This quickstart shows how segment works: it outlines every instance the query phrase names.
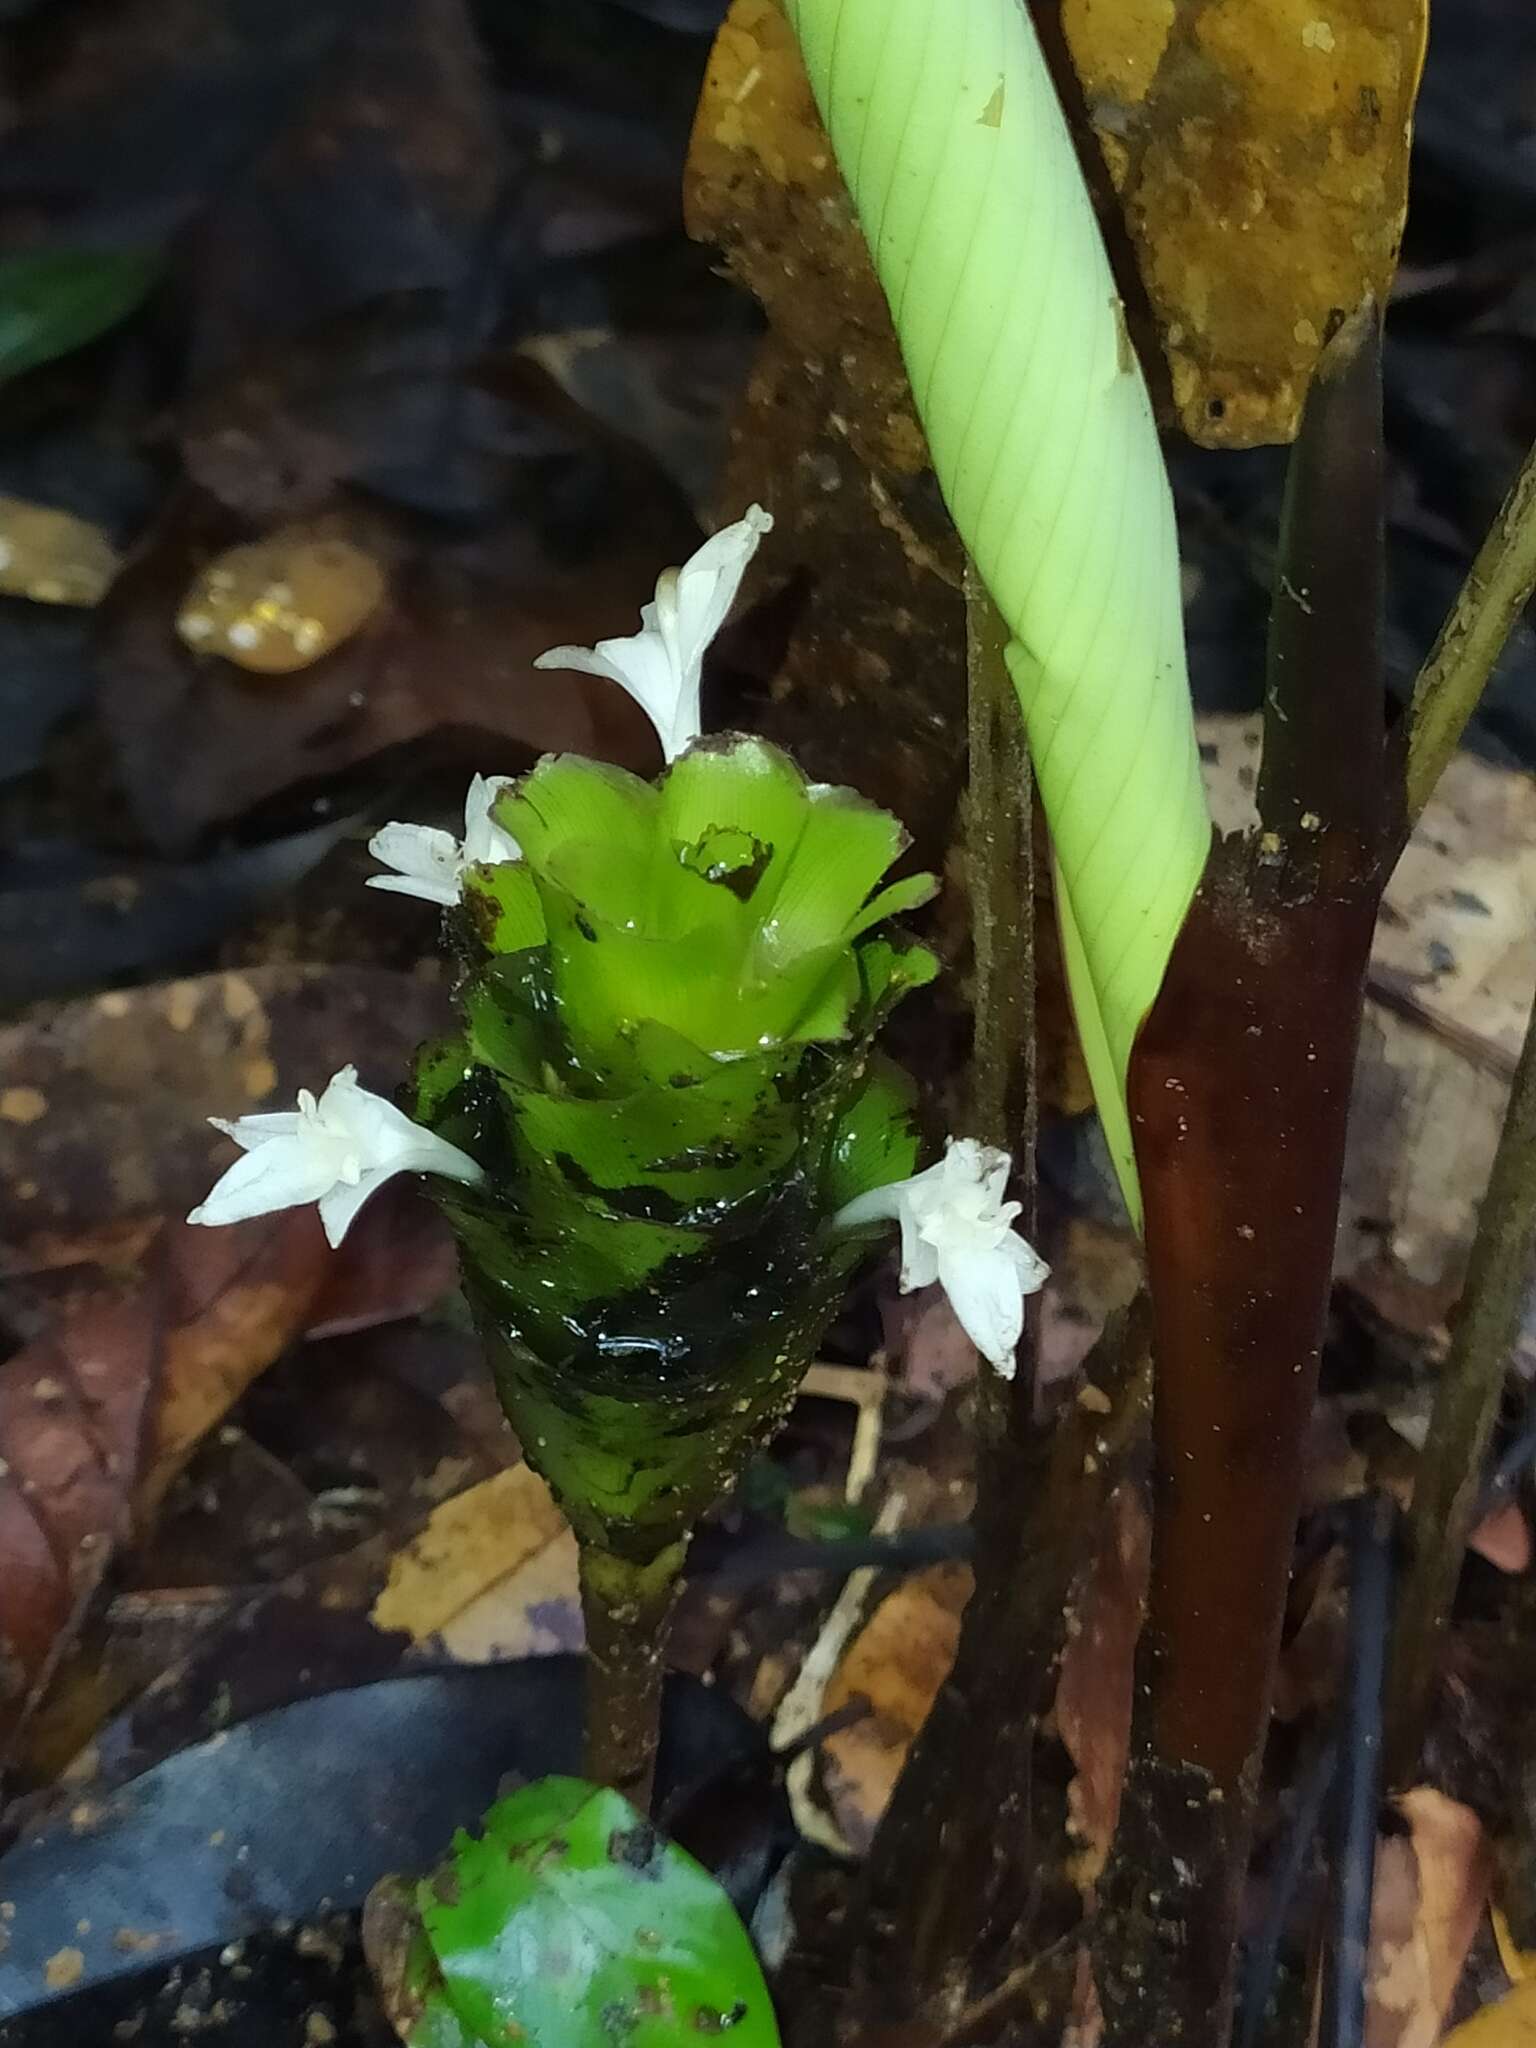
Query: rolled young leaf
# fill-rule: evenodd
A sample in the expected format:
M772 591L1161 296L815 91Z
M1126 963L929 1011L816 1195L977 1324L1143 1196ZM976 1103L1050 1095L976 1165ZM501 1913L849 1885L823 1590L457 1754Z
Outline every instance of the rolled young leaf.
M1012 634L1008 657L1053 838L1064 949L1079 1027L1106 1134L1134 1217L1140 1209L1125 1092L1126 1065L1204 866L1210 840L1188 693L1174 515L1150 406L1070 137L1022 0L784 0L885 290L938 477L956 524Z

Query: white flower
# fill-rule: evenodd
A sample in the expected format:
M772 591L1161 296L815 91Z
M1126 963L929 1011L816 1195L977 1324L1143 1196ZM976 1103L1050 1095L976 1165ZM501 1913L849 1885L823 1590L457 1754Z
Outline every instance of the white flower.
M519 858L521 850L516 840L497 823L490 812L499 792L512 785L513 778L502 776L487 777L477 774L470 784L465 807L465 831L462 843L445 830L398 822L387 823L370 839L368 851L396 873L369 877L367 886L408 895L450 907L458 902L464 868L477 864L494 864Z
M191 1223L218 1227L315 1201L328 1242L337 1247L361 1208L386 1181L403 1172L431 1173L470 1184L481 1179L483 1170L467 1154L413 1122L387 1100L357 1086L356 1069L348 1065L334 1076L318 1102L309 1091L300 1091L297 1111L244 1116L232 1122L214 1118L209 1121L236 1142L244 1153L186 1219Z
M641 609L642 631L634 636L601 640L594 649L560 646L536 658L535 667L573 669L617 682L642 707L656 728L666 761L673 761L701 732L700 694L704 654L728 615L761 536L771 530L773 520L760 506L752 505L743 518L714 534L682 567L665 570L657 581L654 601Z
M1023 1328L1023 1299L1041 1288L1050 1271L1026 1240L1010 1227L1022 1205L1002 1200L1011 1167L1010 1154L972 1139L948 1140L944 1160L916 1176L863 1194L842 1208L836 1220L840 1227L855 1227L886 1218L899 1220L902 1240L901 1288L904 1293L939 1281L967 1335L1003 1378L1013 1378L1015 1351Z

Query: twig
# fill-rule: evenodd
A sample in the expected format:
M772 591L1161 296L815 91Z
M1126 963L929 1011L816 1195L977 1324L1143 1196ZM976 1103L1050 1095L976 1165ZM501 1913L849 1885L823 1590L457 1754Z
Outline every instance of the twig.
M1393 1785L1405 1783L1418 1758L1439 1648L1482 1488L1482 1469L1497 1414L1507 1367L1517 1339L1536 1240L1536 1014L1533 1008L1477 1228L1448 1356L1442 1370L1428 1437L1416 1477L1409 1526L1410 1564L1393 1648L1387 1764Z
M1383 1496L1358 1502L1352 1517L1348 1671L1336 1789L1338 1808L1331 1886L1329 1940L1324 1966L1318 2048L1361 2048L1366 2020L1366 1971L1374 1887L1375 1852L1381 1794L1382 1695L1391 1594L1392 1502Z
M1235 2048L1258 2048L1265 2033L1286 1923L1308 1863L1337 1766L1338 1746L1331 1740L1316 1751L1300 1775L1295 1802L1268 1887L1268 1897L1259 1929L1246 1951L1242 1973L1239 2022Z
M1410 708L1406 777L1408 824L1416 821L1455 750L1520 614L1536 589L1536 449L1532 447L1417 679Z
M1033 1233L1034 1125L1032 774L1018 703L1004 657L1007 628L970 564L966 570L969 775L966 821L966 851L974 952L971 1134L990 1144L1013 1148L1027 1210L1020 1223L1027 1235Z

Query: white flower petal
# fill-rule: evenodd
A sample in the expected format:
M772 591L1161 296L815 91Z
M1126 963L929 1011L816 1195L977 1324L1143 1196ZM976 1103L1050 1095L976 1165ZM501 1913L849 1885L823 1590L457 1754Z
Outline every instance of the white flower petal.
M358 1086L355 1068L347 1067L335 1074L318 1102L301 1092L298 1111L253 1116L218 1125L245 1151L187 1220L216 1226L316 1201L330 1242L338 1245L354 1217L375 1190L397 1174L418 1171L473 1184L483 1173L471 1156L415 1123L390 1102Z
M296 1112L274 1112L248 1115L234 1121L218 1118L207 1118L211 1126L231 1138L246 1151L279 1138L294 1136L300 1128L301 1118Z
M450 908L458 902L460 893L458 882L446 884L397 875L368 876L365 886L389 893L397 893Z
M464 868L471 864L495 864L520 857L518 842L491 817L491 807L502 790L510 786L512 778L476 776L471 780L465 806L465 835L462 843L441 829L396 822L386 825L369 840L369 852L397 873L368 878L368 886L449 907L459 902Z
M899 1221L902 1241L901 1289L905 1292L941 1281L968 1336L1001 1374L1012 1377L1014 1352L1022 1330L1024 1296L1041 1288L1050 1270L1012 1226L1022 1205L1004 1200L1011 1164L1008 1153L972 1140L950 1140L943 1160L923 1172L856 1198L838 1213L837 1225L852 1228L888 1217Z
M1003 1241L1002 1249L1013 1259L1017 1272L1018 1282L1025 1295L1041 1291L1052 1270L1029 1242L1016 1232L1011 1232Z
M742 519L716 532L677 573L674 590L676 643L682 664L697 666L730 613L747 570L762 536L772 529L773 520L760 506L752 505Z
M603 640L590 650L563 645L536 658L535 667L570 669L615 680L643 708L657 732L666 761L672 761L701 734L700 693L704 655L732 607L760 537L773 526L770 516L755 504L743 519L713 535L682 568L665 570L658 580L654 600L642 608L639 634Z
M292 1145L279 1139L243 1153L186 1219L191 1223L218 1227L318 1201L335 1182L335 1160L301 1149L296 1140Z
M834 1219L834 1227L838 1229L852 1229L864 1227L879 1221L897 1219L901 1212L900 1191L912 1186L909 1180L872 1189L852 1199L841 1208Z
M448 906L457 901L460 854L458 843L449 832L392 820L368 841L371 854L396 874L369 878L369 885Z
M940 1257L938 1276L963 1329L977 1349L1004 1378L1013 1378L1015 1366L1014 1354L1022 1332L1024 1292L1017 1267L1004 1245L989 1251L957 1250Z
M318 1213L328 1243L333 1249L338 1247L363 1207L399 1170L381 1167L363 1172L354 1184L336 1184L318 1198Z
M459 862L460 869L470 865L492 865L520 858L521 849L516 839L492 817L492 807L503 791L513 786L514 778L503 776L486 777L477 773L471 781L465 804L465 831Z

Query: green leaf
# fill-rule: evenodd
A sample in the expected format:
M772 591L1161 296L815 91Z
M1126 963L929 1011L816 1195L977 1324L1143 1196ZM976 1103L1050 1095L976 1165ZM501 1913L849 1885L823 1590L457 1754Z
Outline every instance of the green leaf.
M533 876L524 861L506 861L488 865L475 865L466 870L461 886L461 903L476 936L489 953L507 954L542 945L546 936L543 913Z
M131 314L143 302L160 275L163 261L157 251L107 250L48 250L19 254L0 262L0 382L82 347Z
M915 1087L907 1075L896 1064L882 1057L874 1061L857 1093L844 1110L833 1134L828 1166L823 1185L828 1210L832 1214L861 1193L908 1178L915 1170L920 1143L915 1120Z
M766 1985L748 1935L721 1887L692 1857L657 1834L619 1793L570 1778L545 1778L490 1808L479 1839L460 1831L445 1869L418 1888L418 1906L449 2005L474 2042L498 2048L671 2048L729 2031L734 2048L777 2048L778 2033Z
M570 1158L599 1191L626 1191L638 1184L657 1189L686 1207L732 1200L766 1185L792 1165L800 1134L794 1108L777 1084L785 1069L783 1059L719 1062L709 1076L683 1086L664 1085L595 1101L504 1082L520 1137L532 1158Z
M1188 683L1174 513L1151 404L1133 354L1090 197L1027 7L969 0L786 0L809 78L888 299L937 477L959 533L1011 632L1007 655L1053 845L1068 977L1106 1133L1133 1218L1141 1206L1126 1101L1126 1072L1135 1036L1155 998L1212 845Z
M528 863L536 869L547 864L560 849L583 842L607 851L621 880L632 889L649 870L657 837L655 830L658 799L653 787L623 769L572 755L548 756L496 802L493 815L517 840Z
M816 790L805 827L769 905L760 898L757 906L764 919L763 946L766 957L778 962L838 941L846 942L869 893L908 842L899 820L851 791L821 786Z

